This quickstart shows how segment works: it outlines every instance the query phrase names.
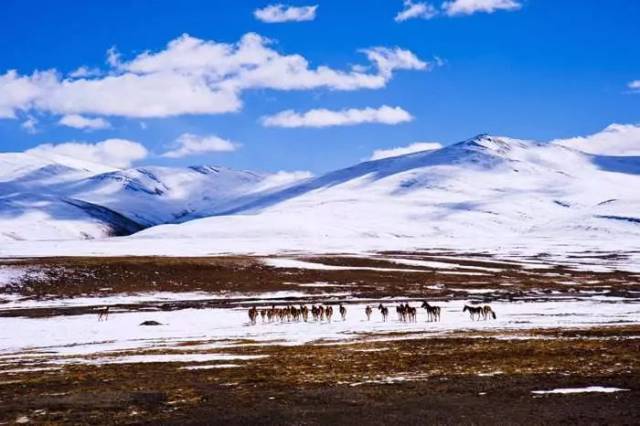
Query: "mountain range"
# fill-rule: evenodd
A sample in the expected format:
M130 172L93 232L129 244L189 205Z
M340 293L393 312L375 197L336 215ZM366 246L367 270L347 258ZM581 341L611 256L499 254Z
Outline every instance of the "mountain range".
M347 248L362 241L376 241L377 246L400 241L409 246L433 245L445 240L472 247L479 241L498 240L516 242L534 238L558 242L564 239L640 241L640 158L591 155L559 145L483 135L439 149L365 162L313 178L285 182L271 175L209 166L185 168L149 167L119 170L66 158L44 158L24 153L0 154L0 241L104 238L131 234L130 241L154 238L207 240L213 245L222 242L260 241L263 247L313 248L334 244Z

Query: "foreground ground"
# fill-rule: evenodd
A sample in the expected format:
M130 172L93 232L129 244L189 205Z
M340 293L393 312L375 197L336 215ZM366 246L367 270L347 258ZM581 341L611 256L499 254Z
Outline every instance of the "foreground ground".
M229 257L196 259L130 258L6 259L0 265L0 339L0 422L69 423L261 423L422 423L467 424L578 423L639 424L640 413L640 276L609 265L601 255L587 254L574 264L547 264L543 258L508 260L470 254L432 253L388 253L376 255L262 259ZM321 303L346 305L347 320L248 323L247 308ZM443 307L443 322L429 323L423 310L414 324L398 321L393 307L402 301L418 307L423 298ZM461 310L464 304L490 303L498 314L498 319L474 322ZM384 323L377 311L367 322L363 306L383 303L391 308L390 320ZM105 304L112 308L108 321L97 322L97 312ZM157 321L158 326L139 326L144 321Z

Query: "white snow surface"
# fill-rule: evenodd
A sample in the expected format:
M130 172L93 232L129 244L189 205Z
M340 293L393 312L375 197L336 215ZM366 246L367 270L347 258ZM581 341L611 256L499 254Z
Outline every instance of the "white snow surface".
M113 210L140 224L185 222L155 226L128 237L86 241L14 241L20 239L36 239L26 229L31 222L44 239L67 233L47 224L46 214L62 225L67 217L89 224L90 219L74 217L71 212L51 213L32 200L24 212L13 204L0 211L0 233L8 242L0 247L0 256L97 255L212 255L230 253L268 254L290 252L343 253L440 248L508 254L565 253L591 250L633 253L625 265L640 271L640 158L595 156L553 144L544 144L501 137L481 136L444 148L367 162L283 187L263 186L264 179L252 173L210 168L174 169L151 167L93 175L87 179L53 185L81 200ZM18 195L25 197L22 185ZM209 215L213 216L191 220L187 219Z
M155 358L159 362L179 362L219 360L228 359L214 357L236 346L247 345L246 340L252 340L260 344L298 345L393 339L388 333L406 331L417 337L437 336L456 331L524 331L536 328L569 328L640 323L640 300L602 297L547 301L495 302L491 304L497 315L497 320L473 321L462 310L465 300L438 303L442 308L442 322L426 322L425 310L419 309L417 323L398 322L392 309L388 321L384 323L375 309L371 321L366 321L364 310L367 302L342 297L348 310L346 322L335 315L332 322L282 322L248 324L247 307L211 309L187 309L172 311L132 311L111 313L107 321L97 321L97 314L65 315L42 318L0 317L0 366L10 367L17 362L26 363L77 363L154 362L145 360L146 356L185 355L181 357L161 359ZM250 304L269 307L273 298L267 293ZM157 321L160 326L138 326L146 320ZM111 299L96 300L96 305L107 305ZM327 294L326 299L337 303L337 299ZM157 349L168 350L169 354L158 354ZM384 303L393 308L393 300ZM27 302L24 307L34 307Z
M251 201L225 215L191 221L180 225L159 226L139 233L134 238L196 238L217 241L239 240L247 242L260 241L273 248L320 250L341 245L346 249L377 242L377 247L391 246L438 247L441 242L458 242L459 246L475 247L493 241L493 245L513 244L515 240L554 241L560 242L585 240L615 242L616 246L637 248L640 240L640 218L637 214L640 201L640 159L592 156L563 147L509 139L483 136L437 150L368 162L322 176ZM314 241L310 247L302 244Z
M595 392L604 393L611 393L623 391L629 391L629 389L626 389L614 387L592 386L587 387L579 388L561 388L550 390L546 390L532 391L532 393L537 394L564 394L587 393L591 393Z
M0 241L29 241L90 239L129 234L148 226L185 221L196 217L207 216L233 204L234 199L289 184L294 180L286 178L296 174L264 174L210 166L182 168L158 167L153 166L122 170L60 156L41 156L29 153L0 153Z

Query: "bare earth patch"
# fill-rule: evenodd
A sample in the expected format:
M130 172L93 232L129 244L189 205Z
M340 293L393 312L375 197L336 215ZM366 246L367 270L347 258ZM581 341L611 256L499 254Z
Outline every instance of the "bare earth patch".
M593 272L564 265L546 265L541 259L499 260L472 254L454 256L449 253L383 253L369 256L319 256L287 257L324 268L273 266L257 257L173 258L63 258L7 260L1 265L31 270L22 280L0 286L0 422L67 423L191 423L270 424L385 423L499 424L584 423L632 424L640 422L640 283L638 275L621 271ZM260 307L342 302L349 308L348 321L248 324L247 309L255 304ZM422 298L446 308L442 324L428 323L422 310L416 324L398 322L393 307L402 300L417 306ZM473 322L459 309L462 304L476 302L500 307L496 321ZM383 323L376 311L370 323L364 319L363 306L382 302L393 309L388 323ZM620 392L532 393L536 391L585 388L626 389ZM98 324L95 308L110 305L111 318ZM139 327L140 318L158 320L155 327ZM31 342L26 334L42 330L44 336Z

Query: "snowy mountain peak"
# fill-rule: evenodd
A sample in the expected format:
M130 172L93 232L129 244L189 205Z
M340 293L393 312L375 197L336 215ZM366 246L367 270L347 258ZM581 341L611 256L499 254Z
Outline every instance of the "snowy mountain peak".
M362 163L317 177L286 188L261 194L215 216L187 222L177 226L160 226L140 232L139 237L168 238L201 238L216 244L242 245L256 243L261 248L324 250L328 247L350 248L403 246L414 247L432 247L442 241L462 241L472 247L480 241L524 241L528 238L551 240L597 238L614 240L621 235L640 237L640 219L637 214L640 204L640 174L627 162L593 156L554 145L483 134L436 150L419 152Z
M123 170L92 171L88 168L75 169L72 164L20 154L0 154L0 239L25 239L98 238L146 227L154 227L142 232L140 236L202 238L218 241L260 237L270 244L307 238L312 242L339 239L352 242L363 238L380 240L406 238L427 243L442 238L548 235L617 235L621 232L640 236L640 192L640 159L590 155L557 145L482 134L470 139L438 149L413 153L364 162L317 177L285 181L277 175L265 175L210 165L184 168L148 166Z
M486 134L482 134L459 143L452 145L449 147L476 152L482 152L494 155L507 156L515 150L520 150L533 148L541 146L540 144L530 141L498 136L494 136Z

